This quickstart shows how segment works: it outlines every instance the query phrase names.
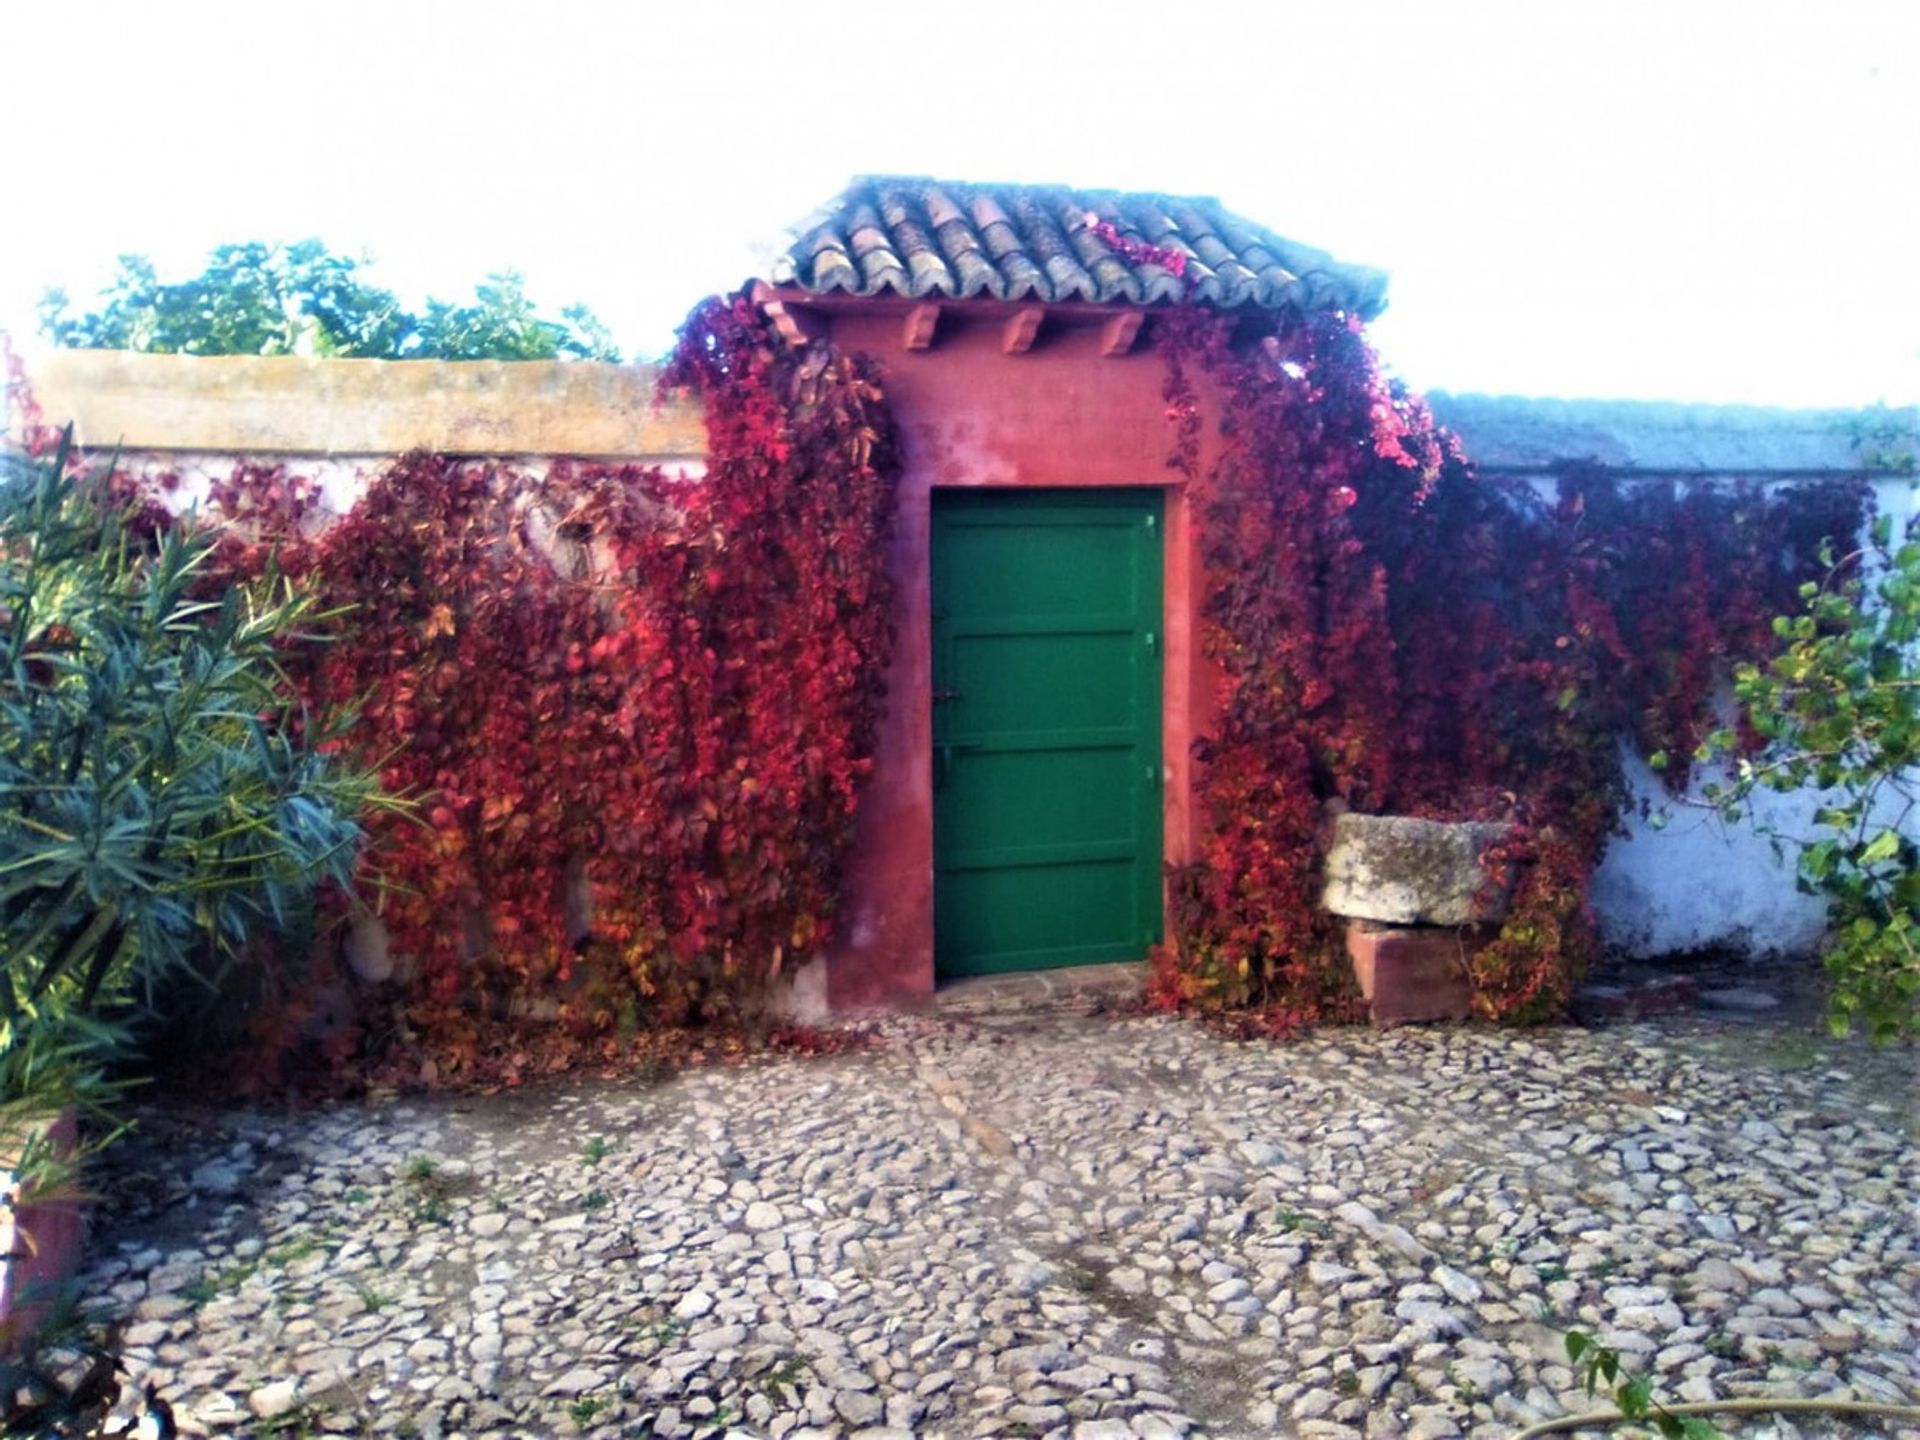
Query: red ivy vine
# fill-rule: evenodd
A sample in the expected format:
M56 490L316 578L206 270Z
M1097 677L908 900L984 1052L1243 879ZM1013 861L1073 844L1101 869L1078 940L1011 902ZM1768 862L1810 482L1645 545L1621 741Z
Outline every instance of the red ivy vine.
M1195 863L1174 875L1173 944L1159 959L1152 994L1163 1004L1254 1010L1274 1027L1355 1013L1357 998L1335 924L1318 906L1329 808L1513 822L1490 868L1517 882L1508 919L1469 956L1477 1007L1489 1017L1528 1021L1559 1013L1593 944L1586 888L1627 799L1619 742L1623 735L1668 758L1667 779L1677 786L1710 719L1713 687L1726 662L1768 652L1770 617L1792 608L1798 585L1818 573L1821 541L1859 531L1865 491L1853 486L1808 486L1772 495L1755 486L1615 481L1595 470L1567 471L1551 504L1525 484L1478 476L1420 401L1385 380L1357 320L1330 314L1279 319L1255 347L1237 343L1227 321L1193 309L1162 326L1174 468L1200 484L1206 574L1203 647L1220 672L1221 711L1197 753L1208 840ZM1218 456L1204 477L1198 469L1204 418L1194 372L1218 395Z
M311 581L338 612L332 635L288 663L315 708L359 708L350 740L419 811L374 816L371 854L393 950L415 958L410 1013L456 1068L471 1061L491 1004L560 994L579 1019L599 1025L643 1003L665 1021L723 1002L828 940L861 781L871 765L890 635L886 562L898 459L877 371L822 344L790 351L742 296L697 309L663 382L702 394L710 446L705 478L689 482L646 467L557 461L544 471L416 453L387 469L346 517L323 526L316 486L278 469L242 466L211 490L231 571L254 574L270 562ZM1328 807L1513 822L1492 866L1516 880L1509 918L1471 952L1477 1004L1486 1016L1527 1021L1559 1012L1592 944L1586 887L1627 800L1619 742L1628 735L1681 783L1726 661L1761 657L1828 537L1859 531L1863 489L1616 481L1595 470L1567 470L1552 501L1525 484L1477 475L1421 402L1385 380L1357 322L1340 315L1281 316L1249 347L1228 320L1192 306L1162 319L1173 467L1194 482L1204 555L1203 651L1218 671L1219 710L1196 751L1206 844L1173 879L1172 943L1157 962L1152 994L1160 1003L1242 1011L1273 1027L1354 1014L1357 998L1335 926L1318 905ZM1103 228L1108 245L1180 272L1178 256ZM1219 433L1205 474L1200 459L1209 418Z
M791 352L741 297L707 302L690 317L662 385L694 387L704 398L709 447L705 477L686 481L647 467L556 461L544 472L414 453L382 473L348 514L314 534L312 484L275 470L242 467L210 497L229 527L228 563L255 571L269 560L311 580L338 615L332 635L292 668L315 708L359 707L350 743L381 762L387 789L419 800L416 816L375 815L368 860L394 950L415 960L412 1019L436 1040L442 1070L470 1062L487 1008L515 998L567 996L579 1018L602 1024L644 1002L653 1017L672 1022L816 951L830 933L860 782L871 765L889 637L886 549L893 517L895 456L891 429L872 368L822 345Z
M1099 218L1096 212L1089 211L1086 218L1089 231L1117 255L1135 264L1151 264L1165 269L1177 278L1184 278L1188 263L1188 253L1180 247L1156 245L1139 236L1122 232L1114 222Z

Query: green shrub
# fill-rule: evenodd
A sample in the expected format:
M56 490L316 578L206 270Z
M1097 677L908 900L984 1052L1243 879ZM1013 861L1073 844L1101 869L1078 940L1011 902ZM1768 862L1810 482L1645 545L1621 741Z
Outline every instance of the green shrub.
M193 523L167 524L117 491L110 472L81 477L64 440L50 456L0 454L0 1021L0 1150L17 1149L60 1109L107 1110L115 1091L105 1077L161 983L200 972L303 905L319 883L347 884L360 837L359 810L374 797L370 779L321 754L326 736L290 704L276 654L313 616L313 600L278 577L215 594L205 575L216 538ZM27 1190L57 1183L60 1161L29 1153Z
M106 495L106 479L74 480L64 446L52 459L16 464L0 486L0 944L6 948L0 1020L68 1010L99 1011L146 993L158 979L282 916L320 880L348 883L360 834L357 815L372 791L366 776L342 770L319 752L307 717L293 711L277 660L276 645L312 617L313 599L275 577L207 599L200 574L214 548L213 536L191 525L141 526L138 511Z
M1833 563L1826 583L1804 585L1802 612L1773 622L1783 649L1766 664L1738 666L1735 692L1764 748L1738 763L1734 784L1708 794L1734 816L1745 812L1756 789L1790 791L1812 786L1826 793L1816 818L1827 833L1797 840L1800 887L1828 899L1831 938L1825 962L1833 979L1830 1016L1834 1032L1845 1035L1857 1021L1879 1042L1920 1030L1920 814L1920 567L1920 539L1910 529L1896 546L1891 522L1882 518L1867 552ZM1708 750L1731 748L1735 736L1722 731L1709 740Z

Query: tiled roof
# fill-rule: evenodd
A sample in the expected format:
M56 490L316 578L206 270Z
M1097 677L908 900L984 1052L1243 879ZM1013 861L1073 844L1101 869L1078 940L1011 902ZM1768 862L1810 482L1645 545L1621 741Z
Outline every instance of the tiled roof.
M1221 307L1345 309L1369 319L1385 307L1386 273L1343 263L1232 214L1212 198L1086 190L1046 185L986 185L908 177L861 177L831 202L792 227L793 243L776 259L770 279L815 293L892 294L913 298L971 297L1150 304L1196 299ZM1099 232L1103 223L1115 228L1122 243L1113 246ZM1173 251L1185 257L1182 275L1164 263Z

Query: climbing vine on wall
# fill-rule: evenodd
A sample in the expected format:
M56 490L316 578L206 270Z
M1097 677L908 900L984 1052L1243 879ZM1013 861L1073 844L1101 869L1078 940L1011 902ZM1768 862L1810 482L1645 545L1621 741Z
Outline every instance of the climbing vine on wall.
M385 787L420 801L413 817L377 817L369 858L393 952L414 958L413 1019L439 1041L440 1068L469 1061L487 1011L512 998L565 996L578 1018L604 1024L624 1008L672 1021L768 977L821 946L830 930L860 782L871 764L889 636L885 554L895 502L893 436L872 370L821 345L789 352L744 299L709 301L691 316L662 384L693 387L704 398L709 447L705 477L687 481L648 467L556 461L543 471L428 454L409 455L379 476L346 516L318 526L316 487L279 470L243 467L212 489L211 506L228 523L227 564L243 573L271 562L312 582L336 616L328 641L293 661L308 698L321 709L359 708L351 744L382 763Z
M1821 541L1859 531L1865 493L1850 486L1809 486L1770 495L1751 485L1621 484L1595 470L1568 470L1551 501L1524 484L1477 475L1419 400L1385 379L1357 321L1335 314L1285 318L1250 345L1224 320L1196 308L1162 325L1173 468L1200 483L1206 592L1202 644L1220 674L1221 711L1197 751L1206 840L1196 862L1174 876L1173 943L1159 959L1152 993L1162 1003L1251 1010L1275 1026L1354 1013L1357 1000L1335 925L1317 906L1330 808L1513 822L1488 867L1516 887L1506 924L1469 954L1477 1007L1488 1016L1527 1021L1559 1012L1592 945L1587 884L1627 800L1619 737L1666 759L1669 784L1684 783L1687 758L1711 724L1714 689L1729 661L1767 653L1770 621L1818 571ZM1219 398L1213 459L1201 474L1206 420L1197 377Z
M228 575L278 567L317 587L334 614L327 641L287 657L314 706L359 711L350 744L381 764L387 789L419 800L414 816L377 815L369 857L393 953L412 958L408 1014L457 1070L485 1042L487 1018L508 1001L538 998L593 1026L639 1009L669 1020L722 1003L829 938L860 781L871 765L889 637L886 563L897 456L877 370L821 344L790 351L743 297L706 302L689 320L665 381L702 394L710 444L705 478L566 460L539 469L416 453L388 468L347 515L329 521L314 483L278 468L241 465L209 491ZM1769 622L1818 571L1821 541L1858 532L1865 498L1859 489L1615 481L1597 470L1567 470L1555 495L1476 473L1418 400L1385 380L1357 322L1335 315L1279 318L1251 342L1226 319L1192 306L1161 321L1173 467L1194 481L1205 577L1202 647L1219 674L1219 707L1197 748L1203 847L1173 881L1172 942L1156 967L1155 999L1251 1014L1268 1027L1353 1013L1357 999L1336 931L1317 904L1330 808L1513 822L1489 869L1515 882L1508 920L1470 956L1478 1007L1489 1017L1526 1020L1558 1012L1591 945L1586 886L1627 801L1619 739L1627 735L1681 784L1726 663L1770 652Z

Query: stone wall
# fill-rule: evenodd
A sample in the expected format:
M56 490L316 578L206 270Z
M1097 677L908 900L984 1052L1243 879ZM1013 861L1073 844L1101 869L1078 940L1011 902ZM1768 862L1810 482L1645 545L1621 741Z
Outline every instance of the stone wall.
M703 456L704 435L697 403L655 403L656 368L587 362L469 362L345 360L302 357L182 357L107 351L51 350L29 357L28 374L43 415L51 424L73 419L83 445L137 452L208 452L224 454L384 458L417 449L469 455L567 455L661 461Z
M512 458L533 464L553 454L632 459L699 473L705 444L697 405L655 402L653 369L592 363L388 362L291 357L214 359L55 350L31 358L27 369L47 420L74 419L81 442L99 450L119 446L134 465L177 470L187 503L237 457L280 462L324 482L330 508L346 509L372 471L410 448ZM1803 411L1437 394L1432 405L1484 470L1526 477L1549 490L1557 467L1570 462L1595 462L1624 477L1744 478L1779 483L1821 476L1861 475L1873 480L1881 512L1903 521L1915 514L1912 482L1885 470L1887 456L1920 449L1920 415L1913 410ZM1656 777L1630 757L1636 793L1671 815L1663 830L1635 820L1595 877L1594 901L1609 941L1645 957L1721 946L1759 955L1806 949L1819 938L1821 906L1795 890L1791 867L1752 826L1726 827L1708 808L1669 805ZM1769 797L1762 815L1787 833L1806 833L1814 805L1812 797Z
M30 357L27 369L36 402L47 424L74 423L77 442L97 453L116 451L123 468L142 474L168 473L178 480L166 493L169 504L183 510L204 499L209 481L229 474L237 459L278 466L321 483L325 509L337 514L349 510L372 476L402 454L418 449L507 460L536 473L555 455L635 461L689 476L703 472L705 439L698 402L656 399L657 367L586 362L394 362L296 357L187 357L111 351L51 350Z

